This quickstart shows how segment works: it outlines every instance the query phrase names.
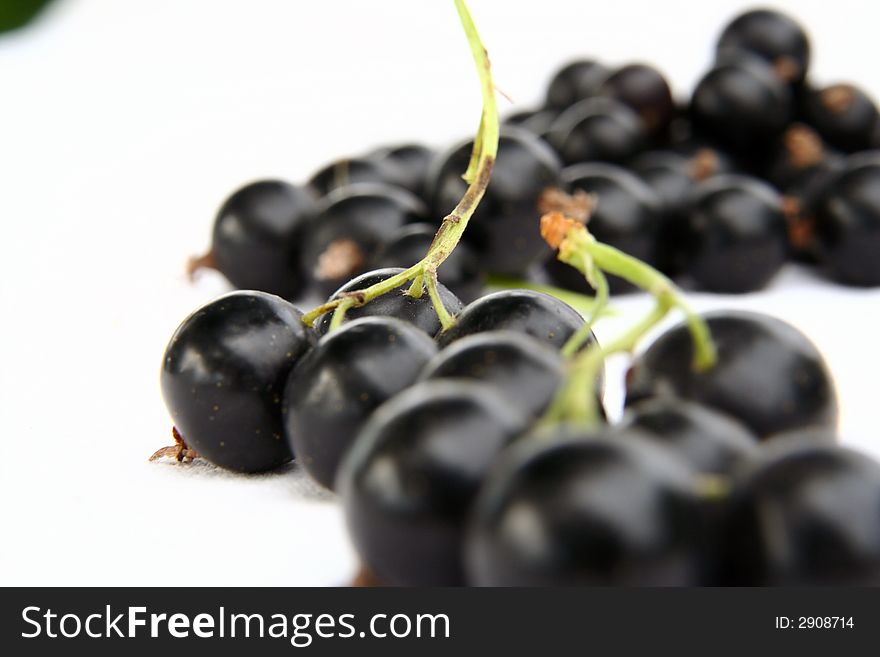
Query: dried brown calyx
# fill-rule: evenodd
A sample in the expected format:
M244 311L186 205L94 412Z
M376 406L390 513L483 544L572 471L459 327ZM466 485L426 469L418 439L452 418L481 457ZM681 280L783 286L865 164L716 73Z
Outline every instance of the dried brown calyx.
M582 190L577 190L571 194L557 187L548 187L543 191L538 200L538 210L541 215L552 213L558 213L584 224L588 222L591 215L597 204L596 196Z
M331 242L319 257L313 273L317 280L331 280L350 277L358 271L365 263L365 256L359 245L351 239L341 239Z
M188 446L176 427L172 427L172 434L174 441L174 445L164 447L156 451L149 459L152 462L164 458L170 458L180 463L190 463L199 456L195 450Z
M542 215L540 222L540 228L541 236L549 246L555 250L559 248L568 235L571 229L583 225L582 223L574 219L567 217L560 212L550 212Z
M716 151L710 148L701 148L695 152L690 161L689 176L696 181L702 181L714 175L719 171L720 165L720 161Z
M847 110L853 104L855 97L855 92L851 86L843 84L839 84L828 87L820 92L820 101L827 110L833 113L841 113Z
M795 168L802 169L818 164L824 156L824 148L820 137L808 126L801 124L795 124L787 129L783 137L784 146L788 154L789 161Z

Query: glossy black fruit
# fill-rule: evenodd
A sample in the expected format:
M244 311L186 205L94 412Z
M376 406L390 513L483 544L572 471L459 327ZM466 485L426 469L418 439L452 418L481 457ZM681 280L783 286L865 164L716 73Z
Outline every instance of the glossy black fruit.
M832 276L843 283L861 286L880 286L880 189L880 156L865 155L851 156L843 172L833 178L817 201L814 210L815 232L820 258Z
M866 455L838 447L811 443L774 443L761 460L744 475L735 488L723 538L727 583L741 585L843 585L880 586L880 465Z
M657 137L665 133L675 114L676 109L669 84L661 72L652 66L644 64L629 64L614 71L603 82L599 90L600 95L610 97L632 108L640 118L647 133Z
M748 60L737 60L718 64L699 81L691 98L690 115L695 129L701 134L723 145L732 152L753 157L781 134L789 122L792 114L792 99L788 86L776 77L769 68Z
M620 163L626 161L644 147L646 137L641 119L635 111L623 103L611 98L591 98L579 102L561 113L551 126L548 139L562 159L565 164L599 161Z
M720 56L724 56L732 51L741 51L762 58L780 79L795 85L803 82L809 66L810 58L810 44L807 35L801 26L788 16L772 10L761 9L749 11L740 15L725 27L717 43L717 51Z
M683 269L701 289L724 293L741 293L760 289L766 285L785 263L788 253L788 238L781 197L773 188L758 179L739 175L718 176L702 183L696 188L685 220L672 232L676 243L683 253Z
M629 408L619 426L625 430L625 435L636 435L670 449L693 468L697 473L709 475L729 475L756 455L758 448L758 438L740 422L729 416L705 406L672 397L646 400Z
M552 127L553 123L559 115L559 110L545 108L537 110L523 110L506 116L503 123L509 125L513 125L525 129L534 134L542 138L546 139Z
M596 238L648 263L656 262L657 237L662 220L659 201L651 189L641 180L629 171L614 165L598 163L576 165L566 168L563 173L563 180L567 189L585 191L595 195L596 203L589 220L589 230ZM579 292L591 293L591 289L581 272L553 257L545 263L545 271L556 285ZM614 276L607 276L610 288L614 294L632 289L626 281Z
M555 73L548 86L545 103L548 108L563 110L577 102L596 95L599 89L609 72L605 66L593 60L578 60L568 64Z
M308 188L316 198L320 198L337 189L360 183L388 183L388 173L378 162L367 158L343 158L326 165L314 174L307 183Z
M427 220L427 209L419 199L405 190L387 185L363 183L340 189L322 199L317 214L307 225L302 254L303 265L312 278L318 291L324 294L330 294L354 276L365 271L388 234L408 223Z
M287 439L297 456L298 461L317 482L329 488L333 486L338 464L373 410L415 381L420 371L437 350L434 342L421 331L403 321L391 318L367 317L349 323L323 337L309 354L291 372L284 391L284 428Z
M558 351L525 334L508 331L488 331L464 337L445 348L429 362L420 376L421 379L472 379L488 383L506 398L511 407L531 418L537 418L547 409L563 379L563 361Z
M505 126L500 137L498 155L486 193L471 219L464 237L481 255L484 268L491 273L521 274L529 265L550 251L540 236L538 201L540 195L547 187L558 186L560 167L556 154L545 142L526 130L512 126ZM436 163L431 175L431 205L435 216L442 217L452 211L463 195L467 186L461 177L468 167L472 145L468 142L455 148Z
M249 184L238 190L225 201L218 212L213 228L211 253L216 267L236 288L260 290L292 299L303 290L309 278L300 265L300 250L305 225L315 213L315 204L309 193L298 187L278 180L265 180Z
M432 381L420 383L380 407L364 427L340 469L338 484L350 534L365 565L383 582L393 585L449 586L464 584L461 548L465 522L477 492L500 450L525 429L525 422L503 397L486 385L469 381Z
M386 240L374 257L371 269L377 269L393 267L409 267L424 257L433 241L437 228L435 224L415 223L403 227L388 235ZM438 279L461 300L466 303L478 297L482 292L486 277L478 255L470 245L461 241L438 269Z
M807 94L803 103L804 119L818 131L822 138L834 147L850 153L871 148L872 135L880 121L880 114L873 100L862 90L852 84L834 84L819 90L815 90Z
M761 438L786 430L811 426L836 427L838 412L834 383L822 356L813 344L794 327L774 317L752 312L729 311L705 314L706 319L718 352L718 360L713 368L699 373L689 366L693 359L692 338L685 325L681 324L667 331L636 358L627 377L627 406L651 397L673 395L718 409L740 420Z
M488 331L507 330L526 334L558 350L562 348L571 336L583 326L584 320L578 312L557 298L540 292L522 289L515 289L491 293L469 304L459 315L454 326L438 336L439 344L444 347L465 336ZM585 345L592 344L595 340L594 335Z
M235 471L250 472L269 470L290 461L293 455L283 435L281 398L287 378L293 366L307 354L315 341L314 333L302 324L300 311L281 298L260 292L240 291L225 295L200 308L184 320L175 332L166 348L160 379L165 402L176 428L188 446L213 464Z
M378 163L384 170L386 182L404 188L424 199L426 178L435 155L433 150L421 144L401 144L375 150L368 155L371 160Z
M465 542L465 560L469 583L476 585L507 586L636 585L657 586L700 584L703 570L699 504L693 471L667 451L635 436L624 436L609 429L596 433L562 426L548 436L524 436L495 468L478 496Z
M390 317L402 320L418 328L433 338L440 330L441 325L427 292L416 298L405 293L412 287L410 282L392 291L371 301L363 306L349 309L346 314L346 321L369 316ZM367 272L349 281L331 296L331 300L338 298L345 293L365 289L404 270L400 268L387 268ZM463 307L461 301L447 288L438 282L438 292L445 307L453 315L459 313ZM327 333L332 317L332 312L321 317L317 324L318 333L322 335Z

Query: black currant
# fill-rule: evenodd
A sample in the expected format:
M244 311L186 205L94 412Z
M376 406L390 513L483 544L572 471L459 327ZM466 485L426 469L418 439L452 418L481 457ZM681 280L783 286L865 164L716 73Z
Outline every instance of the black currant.
M880 155L867 153L850 157L843 171L834 177L824 189L813 209L815 238L817 242L820 258L834 278L846 284L861 286L880 286L880 179Z
M634 110L615 99L598 97L581 101L562 112L552 125L548 139L566 164L596 161L602 161L619 163L627 160L643 148L646 138L642 121Z
M345 158L334 161L322 168L314 174L307 183L307 187L316 198L320 198L335 190L359 183L388 183L388 171L376 161L366 158Z
M437 337L442 348L465 336L488 331L508 330L526 334L557 349L561 349L572 335L584 325L584 320L578 312L556 297L539 292L522 289L513 289L488 294L467 305L458 316L454 325ZM584 346L594 343L596 338L592 335Z
M705 318L718 352L717 363L710 369L700 372L692 369L693 345L691 334L683 323L663 334L636 358L627 377L627 405L652 397L674 395L720 410L741 421L762 439L772 434L791 429L811 426L836 427L838 410L834 383L823 357L812 343L797 329L777 318L753 312L729 311L705 314Z
M824 140L834 147L850 153L871 148L872 135L880 121L880 115L874 101L862 90L851 84L834 84L818 90L814 90L806 94L803 103L804 120L817 130Z
M763 288L785 263L788 253L788 237L781 196L772 188L758 179L740 175L724 175L705 181L696 188L684 221L677 223L671 232L683 254L683 269L701 289L724 293L743 293Z
M670 87L662 73L652 66L644 64L629 64L614 71L603 82L599 90L599 94L619 101L633 109L640 118L647 133L656 137L666 132L676 112L676 108Z
M559 115L559 110L545 108L537 110L524 110L508 115L504 120L504 124L517 126L526 130L546 140L554 122Z
M548 86L545 103L546 107L558 110L563 110L577 102L596 95L609 72L605 66L593 60L579 60L567 64L555 73Z
M371 160L378 163L385 170L385 181L389 183L406 189L421 198L425 197L425 184L428 173L435 154L433 150L421 144L401 144L375 150L368 155Z
M461 548L466 518L479 488L501 449L525 429L525 420L491 387L472 381L437 381L419 383L378 408L364 427L341 466L337 482L351 537L364 563L381 581L393 585L449 586L464 584Z
M324 294L330 294L352 277L365 271L388 234L408 223L427 220L427 209L419 199L406 190L388 185L362 183L337 190L321 200L317 215L307 224L302 253L303 265L312 277L317 290Z
M487 586L643 585L656 586L700 584L704 567L700 524L701 512L694 473L669 451L635 436L625 436L608 428L592 432L560 425L549 435L523 436L500 461L481 490L472 515L465 542L465 561L470 584Z
M672 397L645 400L629 408L619 426L625 430L627 435L636 435L671 449L697 472L701 474L726 476L755 456L758 449L758 438L740 422L729 416L702 405Z
M371 268L409 267L424 257L433 241L437 228L434 224L414 223L403 227L389 234L373 259ZM480 295L484 286L486 275L476 251L466 243L460 242L438 269L438 279L461 300L466 303L472 301Z
M391 317L405 321L433 337L441 330L441 323L426 291L418 298L406 294L412 283L406 283L395 290L374 299L365 305L349 309L346 314L346 321L369 316ZM330 297L331 300L339 298L345 294L367 288L403 271L401 268L385 268L364 273L345 284ZM463 307L461 301L444 285L438 282L438 291L445 308L453 315L459 313ZM333 313L326 313L317 323L318 334L327 334Z
M548 144L528 131L514 126L505 126L502 130L497 157L487 191L471 219L464 237L465 242L471 244L481 255L484 268L489 272L505 274L521 274L533 262L548 253L549 249L540 236L538 198L547 187L558 186L560 167L557 157ZM471 156L472 143L468 142L456 147L436 163L431 175L431 203L435 216L442 217L452 211L466 190L467 185L461 177L466 170Z
M563 361L558 351L526 334L503 330L483 332L461 338L445 348L430 361L420 376L421 379L472 379L488 383L505 396L511 406L531 418L539 417L548 407L563 380Z
M294 457L283 435L281 398L287 378L293 366L308 353L315 341L314 333L303 325L300 311L279 297L256 291L239 291L222 296L197 310L184 320L174 333L165 351L160 380L165 402L177 430L187 445L211 463L233 471L254 472L273 469Z
M279 180L264 180L248 184L235 192L224 202L217 214L213 228L211 253L212 263L236 288L261 290L290 299L299 294L308 283L308 275L300 267L300 250L305 226L316 212L315 204L310 194L303 189Z
M374 409L413 383L424 366L436 352L436 345L425 333L400 320L386 317L366 317L348 323L320 339L317 345L291 370L284 392L283 420L286 437L297 456L298 461L314 480L328 488L332 488L339 462Z
M781 13L765 9L757 9L741 14L727 25L720 36L717 45L717 52L722 57L733 51L741 51L762 58L773 70L780 79L795 85L800 84L805 78L810 63L810 43L805 30L791 18Z
M564 169L563 182L569 190L582 190L595 196L596 203L589 219L589 231L599 240L617 248L632 256L651 263L656 262L657 238L661 222L660 201L647 185L630 171L611 164L597 163L575 165ZM545 271L553 282L562 287L580 292L588 292L592 290L581 272L551 257L545 264ZM633 288L619 277L608 275L609 289L614 293L623 292Z
M866 455L836 446L805 441L772 443L764 456L743 474L734 489L722 538L726 583L740 585L843 585L880 586L880 465Z
M690 116L696 130L703 135L723 145L735 153L754 157L753 151L760 152L786 128L792 114L790 89L764 65L747 60L737 60L718 64L698 82L691 99Z

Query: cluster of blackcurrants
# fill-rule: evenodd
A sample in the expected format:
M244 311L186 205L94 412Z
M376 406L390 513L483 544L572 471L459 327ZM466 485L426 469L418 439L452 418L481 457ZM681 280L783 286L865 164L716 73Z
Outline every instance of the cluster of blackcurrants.
M718 362L706 372L690 368L695 348L685 324L669 329L635 360L627 378L626 413L618 424L548 422L548 412L572 371L560 350L585 326L582 316L555 296L517 288L480 296L486 273L538 275L575 290L587 289L583 274L557 261L538 231L539 205L563 210L588 191L589 229L597 238L711 290L751 290L767 282L792 249L787 235L797 235L799 253L819 256L835 277L858 284L880 284L876 253L880 230L880 155L835 155L813 131L837 149L859 150L876 144L876 109L854 89L849 103L827 100L840 91L809 91L804 81L808 49L805 35L788 17L754 11L735 20L723 33L717 64L698 86L686 117L676 109L665 80L649 66L629 66L610 73L595 62L566 66L552 81L545 110L513 118L503 129L491 182L461 242L439 269L439 300L456 321L444 331L431 298L406 295L407 286L348 309L342 324L332 329L329 313L310 326L290 300L316 292L339 300L389 278L423 257L442 218L465 192L470 142L438 157L419 145L392 148L333 164L301 187L278 181L259 181L238 191L221 207L215 225L209 262L240 289L203 306L183 321L166 348L160 382L179 444L163 452L184 460L197 456L235 472L265 472L295 459L318 483L339 492L352 538L365 567L384 583L399 585L737 584L880 583L880 464L836 444L838 410L833 381L818 350L792 326L762 314L731 312L707 314ZM792 201L783 204L779 192L747 174L761 165ZM801 109L812 128L788 123ZM590 392L602 404L602 378ZM627 284L608 277L615 291ZM596 349L593 337L581 349Z

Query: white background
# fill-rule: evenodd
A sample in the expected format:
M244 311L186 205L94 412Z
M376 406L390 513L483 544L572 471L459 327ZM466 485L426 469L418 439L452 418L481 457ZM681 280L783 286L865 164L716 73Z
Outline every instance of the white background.
M186 256L206 248L213 215L226 194L248 180L271 175L298 181L329 160L391 142L417 140L439 147L474 131L480 112L476 79L451 0L325 0L321 2L202 0L59 0L34 28L0 38L0 438L0 583L8 585L339 584L355 569L338 508L330 496L315 489L296 468L260 477L231 476L204 465L187 468L146 462L150 452L168 442L170 425L158 389L158 370L167 338L185 314L227 288L219 276L205 275L192 287L182 275ZM642 59L661 67L682 97L708 65L713 41L722 23L746 5L739 2L548 0L527 2L472 0L473 12L493 60L497 84L522 107L539 101L545 80L562 61L589 54L615 65ZM791 267L766 292L740 297L694 296L697 308L743 306L772 312L798 325L821 347L837 377L846 442L880 456L876 419L880 352L880 292L844 289ZM851 79L880 95L880 76L875 49L880 10L874 2L816 0L771 3L792 10L813 32L815 80ZM600 340L647 308L647 300L633 296L618 303L624 314L597 329ZM619 390L610 390L609 403L619 403Z

